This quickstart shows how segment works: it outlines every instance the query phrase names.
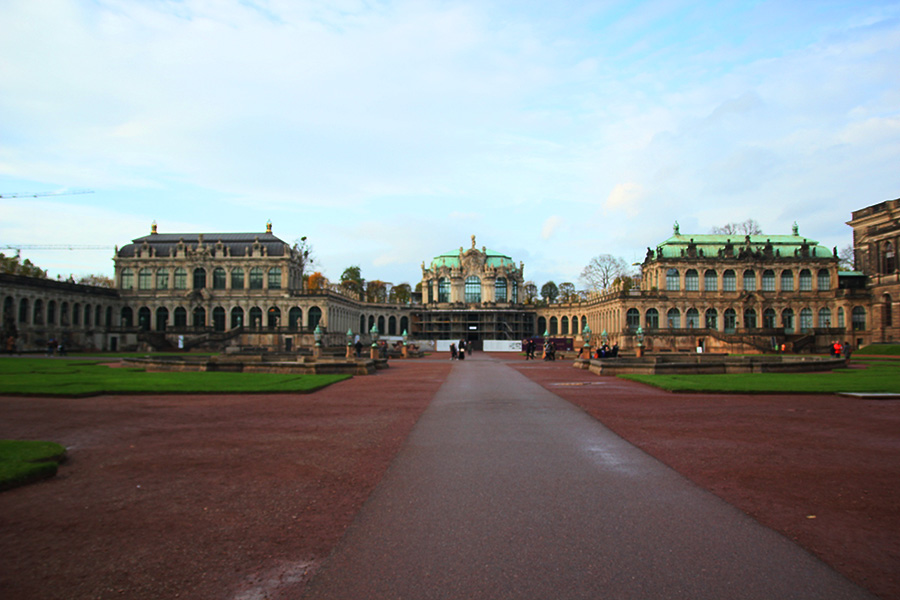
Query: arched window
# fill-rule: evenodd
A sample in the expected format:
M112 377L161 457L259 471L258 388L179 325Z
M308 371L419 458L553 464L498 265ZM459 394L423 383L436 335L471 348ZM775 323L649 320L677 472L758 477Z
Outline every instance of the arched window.
M168 314L167 308L163 307L158 307L156 311L156 331L165 331L167 326Z
M318 307L314 306L309 309L307 317L308 317L308 329L312 332L320 322L322 315L322 310ZM383 327L379 327L379 332L383 333Z
M47 315L47 323L51 325L55 324L56 318L56 302L52 300L48 302ZM99 325L99 318L98 323Z
M723 291L728 292L732 292L736 291L736 276L734 271L728 268L723 274L722 283L723 281Z
M400 329L401 333L404 332L408 332L409 328L408 321L408 317L403 316L405 317L401 317L400 322Z
M718 291L718 275L716 271L712 269L707 269L704 274L704 291Z
M183 328L187 327L187 310L183 307L177 307L174 311L174 321L173 323L176 328Z
M81 307L80 303L74 303L72 310L72 325L80 325L81 319Z
M212 318L213 316L213 327L215 332L224 332L226 328L226 312L224 308L220 306L218 306L213 309ZM225 274L223 269L222 278L224 284Z
M547 331L547 323L545 317L542 316L538 318L538 335L542 335Z
M267 314L267 329L276 329L280 324L281 316L281 312L279 308L273 306L268 309Z
M811 273L809 269L802 269L799 274L799 291L812 291L812 278Z
M646 311L645 316L645 329L659 329L659 311L655 308L651 308Z
M776 314L775 310L771 308L764 309L763 318L763 328L772 329L776 328Z
M376 326L375 325L375 317L371 314L368 319L368 326L364 328L366 332L371 331L372 327Z
M120 289L129 290L133 288L133 283L134 277L133 272L130 268L126 268L121 271L120 276Z
M511 280L511 303L518 304L518 282L515 280Z
M699 311L695 308L690 308L686 313L686 327L690 329L691 328L699 328L700 325L699 320Z
M91 323L91 305L86 304L84 308L84 323L85 327L90 327Z
M775 274L772 269L768 269L763 272L762 279L762 291L767 292L772 292L776 291L775 278Z
M378 319L378 331L382 333L386 332L385 324L385 320L384 316L379 316Z
M838 318L838 327L843 329L845 326L845 313L843 307L839 307L837 316Z
M831 328L831 313L830 309L826 308L821 308L818 313L818 326L824 328Z
M680 275L677 269L669 268L666 273L666 290L671 291L678 291L680 288Z
M640 314L638 308L630 308L626 313L626 327L629 329L637 329L640 325Z
M234 268L231 272L231 289L244 289L244 270L241 268Z
M855 331L864 331L866 328L866 312L864 307L860 306L857 306L852 309L851 315L852 329Z
M263 270L259 267L254 267L250 269L249 278L249 285L250 289L263 289Z
M891 295L887 293L883 295L883 327L890 327L893 325L892 304L892 300Z
M113 309L111 306L106 308L106 326L109 327L113 325Z
M562 335L567 335L569 332L569 321L568 317L564 316L560 319L560 330ZM578 332L573 332L573 334Z
M674 329L681 328L681 318L680 311L676 308L670 308L667 312L667 328Z
M450 302L450 281L446 278L440 278L438 282L438 303L445 303Z
M699 291L699 279L698 272L694 269L688 269L685 274L685 291Z
M95 321L95 326L99 326L98 327L102 325L102 308L99 304L95 308L95 316L94 323Z
M584 329L587 325L587 318L586 316L582 316L581 318L581 322L580 331L583 331Z
M231 316L231 321L230 325L231 329L235 329L243 327L244 314L244 310L240 307L233 307L230 314Z
M40 299L36 299L33 305L33 318L32 323L36 325L42 325L44 322L43 305L43 301Z
M803 308L800 312L799 326L802 333L807 333L813 329L813 311L809 308Z
M465 281L465 303L477 303L481 302L481 282L479 277L475 276L468 276Z
M793 274L791 270L784 270L781 274L781 291L794 291L793 278Z
M817 286L818 290L831 290L830 276L830 272L826 269L819 269L817 277Z
M718 329L717 320L717 311L713 308L708 308L705 313L705 328L710 329Z
M755 329L757 326L757 315L755 309L749 308L744 310L743 325L746 329Z
M19 323L28 323L29 307L28 299L22 298L19 303L19 312L18 319ZM67 304L63 306L67 306ZM66 323L62 323L65 325Z
M884 248L883 273L888 274L892 274L896 269L895 251L892 242L886 241Z
M359 329L358 333L363 334L367 332L368 331L366 327L366 319L365 315L361 315L360 318Z
M180 267L175 269L174 276L174 289L181 290L187 289L187 271L183 268Z
M152 285L152 273L150 269L140 269L138 273L138 290L150 290Z
M63 302L61 306L60 317L60 325L67 326L70 324L69 307L70 309L68 302Z
M794 313L791 308L787 308L782 311L781 319L782 325L786 333L793 333L794 329Z
M390 316L388 320L388 335L397 335L396 326L396 316Z
M122 327L132 327L133 323L133 310L129 307L123 307L120 314L121 316L120 321Z
M213 272L213 289L226 289L227 278L225 269L221 267L216 267Z
M249 325L250 329L256 330L262 328L262 311L259 307L255 306L250 308L249 315Z
M4 300L3 307L3 315L2 322L4 323L8 320L15 322L14 305L14 299L10 296L6 296Z
M743 276L743 291L756 291L756 275L754 270L749 269L744 271Z
M504 303L507 302L507 280L504 278L497 278L495 281L495 296L496 302L500 302Z
M156 289L167 289L169 280L168 273L168 269L158 269L156 273Z
M290 331L297 331L302 325L302 309L296 306L289 309L289 321L288 326Z
M206 312L205 308L197 306L199 307L194 308L192 315L193 315L192 324L194 328L206 328Z
M558 331L558 324L557 319L554 315L550 320L549 332L551 336L557 335Z
M206 278L207 276L205 268L200 267L193 269L193 289L202 289L206 287Z
M724 330L729 333L733 333L737 327L737 315L735 309L729 308L724 311L723 322Z
M276 267L269 269L268 273L268 277L267 284L269 289L281 289L281 285L282 273L281 268Z

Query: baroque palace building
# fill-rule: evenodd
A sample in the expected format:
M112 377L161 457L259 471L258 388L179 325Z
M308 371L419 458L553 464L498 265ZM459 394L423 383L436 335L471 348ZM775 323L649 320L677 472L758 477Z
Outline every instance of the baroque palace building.
M636 349L638 327L646 350L660 352L761 352L783 347L791 351L825 351L834 340L849 341L855 346L897 340L900 333L896 304L900 289L896 251L900 238L900 200L891 200L853 212L849 225L853 228L856 271L840 271L837 253L800 234L796 224L791 234L742 236L682 234L676 223L672 237L648 250L635 285L622 285L569 304L536 305L524 302L524 265L504 254L472 245L439 255L422 266L420 292L407 304L367 303L336 286L311 292L303 288L303 254L273 234L270 222L261 233L205 233L161 234L154 223L149 234L115 250L115 289L0 274L3 345L11 340L23 351L43 350L51 338L73 349L203 348L224 350L257 349L288 351L311 346L317 327L326 346L342 346L358 335L368 344L372 330L396 340L404 333L417 342L467 340L477 347L513 349L520 340L544 335L571 340L578 348L586 324L594 332L590 344L617 343L625 352Z

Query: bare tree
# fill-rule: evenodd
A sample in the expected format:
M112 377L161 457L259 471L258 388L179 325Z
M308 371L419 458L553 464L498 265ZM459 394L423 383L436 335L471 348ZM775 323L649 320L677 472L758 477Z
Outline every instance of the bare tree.
M763 233L759 223L752 219L748 219L741 222L734 222L718 227L714 227L710 230L712 234L735 235L757 235Z
M849 244L839 249L838 253L839 263L839 269L843 271L849 271L854 270L855 262L855 253L852 244Z
M607 254L602 254L592 258L589 263L583 270L578 280L590 291L601 291L607 289L616 277L627 275L628 267L627 263L623 259Z
M523 287L525 298L525 304L532 304L538 295L538 290L536 284L531 281L526 281Z

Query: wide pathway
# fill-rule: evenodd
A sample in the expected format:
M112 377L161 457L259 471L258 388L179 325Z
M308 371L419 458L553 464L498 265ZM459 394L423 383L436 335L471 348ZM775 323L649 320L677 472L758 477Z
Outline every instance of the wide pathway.
M844 599L872 597L795 544L761 525L616 436L592 418L499 361L478 353L455 366L376 490L336 550L310 584L304 599L587 599Z

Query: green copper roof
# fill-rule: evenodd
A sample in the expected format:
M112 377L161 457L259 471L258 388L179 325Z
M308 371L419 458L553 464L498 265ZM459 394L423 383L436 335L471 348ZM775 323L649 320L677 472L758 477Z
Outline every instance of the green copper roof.
M440 254L434 258L431 264L432 269L441 267L456 268L460 267L460 250L453 250ZM488 249L484 249L485 261L486 266L497 268L502 267L515 267L515 262L508 256Z
M805 247L809 257L816 258L833 257L833 251L819 245L817 241L800 236L795 225L793 235L767 235L763 234L746 236L738 234L706 234L682 235L676 222L673 235L656 248L656 258L675 258L692 255L695 250L698 257L740 256L743 251L778 257L791 257L803 255Z

